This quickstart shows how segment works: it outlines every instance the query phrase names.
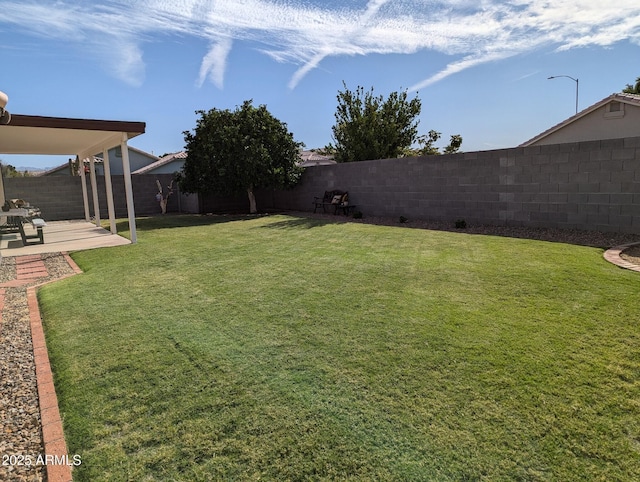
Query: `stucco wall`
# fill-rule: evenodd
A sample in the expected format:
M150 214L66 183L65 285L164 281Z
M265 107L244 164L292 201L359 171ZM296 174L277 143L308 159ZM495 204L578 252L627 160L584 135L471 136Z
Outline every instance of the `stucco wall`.
M147 155L137 150L129 149L129 157L130 171L132 172L144 167L157 160L156 158ZM122 175L124 172L122 162L122 154L119 146L111 149L108 152L110 162L109 167L112 175ZM102 152L97 156L102 158ZM101 172L104 173L104 171L101 165Z
M535 145L543 145L583 141L587 141L595 139L612 139L636 136L640 135L640 107L629 104L621 103L621 106L624 110L624 115L620 116L616 113L608 113L608 104L565 126L561 129L539 140Z
M509 225L640 233L640 137L485 151L428 157L380 160L307 168L300 184L290 191L260 193L257 206L264 208L311 211L313 197L322 195L325 190L341 189L350 191L350 200L364 215L398 217L454 222L459 219L478 224Z

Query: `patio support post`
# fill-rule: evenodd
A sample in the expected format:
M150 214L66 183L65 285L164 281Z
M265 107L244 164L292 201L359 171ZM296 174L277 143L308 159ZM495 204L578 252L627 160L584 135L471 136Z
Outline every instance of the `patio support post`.
M121 140L121 146L123 169L128 217L129 226L131 239L131 243L134 244L137 242L137 238L135 216L135 211L132 186L130 165L128 148L127 144L128 138L127 134L123 132Z
M95 170L95 158L93 155L89 157L90 173L90 177L92 192L94 212L94 222L97 227L100 227L100 212L99 199L97 187L97 182Z
M112 183L110 169L110 162L109 158L108 149L104 149L103 156L105 184L106 195L108 208L108 213L110 225L110 230L112 234L117 234L117 230L115 216L115 212L113 196Z
M0 205L4 205L5 201L6 201L5 197L4 186L4 182L3 177L1 171L0 172Z
M84 209L85 213L85 221L90 223L90 215L88 198L88 194L86 184L86 178L84 168L84 158L80 158L78 155L79 165L78 169L80 173L82 189Z

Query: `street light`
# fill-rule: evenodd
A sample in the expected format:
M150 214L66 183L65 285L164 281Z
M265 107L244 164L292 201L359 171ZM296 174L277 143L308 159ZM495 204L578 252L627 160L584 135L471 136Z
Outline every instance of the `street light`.
M570 79L576 82L576 96L575 109L576 115L578 112L578 101L579 83L579 79L566 75L559 75L557 76L552 76L548 77L548 80L554 79L556 78L565 77Z

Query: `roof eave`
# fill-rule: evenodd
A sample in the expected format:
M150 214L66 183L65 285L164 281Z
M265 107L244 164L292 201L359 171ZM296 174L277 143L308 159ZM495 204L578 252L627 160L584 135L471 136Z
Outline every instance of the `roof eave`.
M640 104L640 96L636 96L636 98L631 98L629 94L614 93L598 102L590 106L560 123L550 128L536 136L521 144L517 147L526 147L530 146L554 133L572 123L589 114L610 102L614 100L628 104L639 106Z
M132 137L145 133L146 124L142 122L87 119L66 118L12 114L10 124L11 126L22 127L32 127L85 130L91 130L113 132L127 132Z

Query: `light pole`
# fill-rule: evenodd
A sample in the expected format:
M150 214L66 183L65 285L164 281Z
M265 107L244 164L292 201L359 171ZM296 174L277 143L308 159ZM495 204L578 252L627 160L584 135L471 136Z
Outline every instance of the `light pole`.
M558 75L556 76L552 76L548 77L548 81L549 80L561 77L565 77L570 79L576 82L576 96L575 109L576 115L578 112L578 105L579 85L579 79L566 75Z

